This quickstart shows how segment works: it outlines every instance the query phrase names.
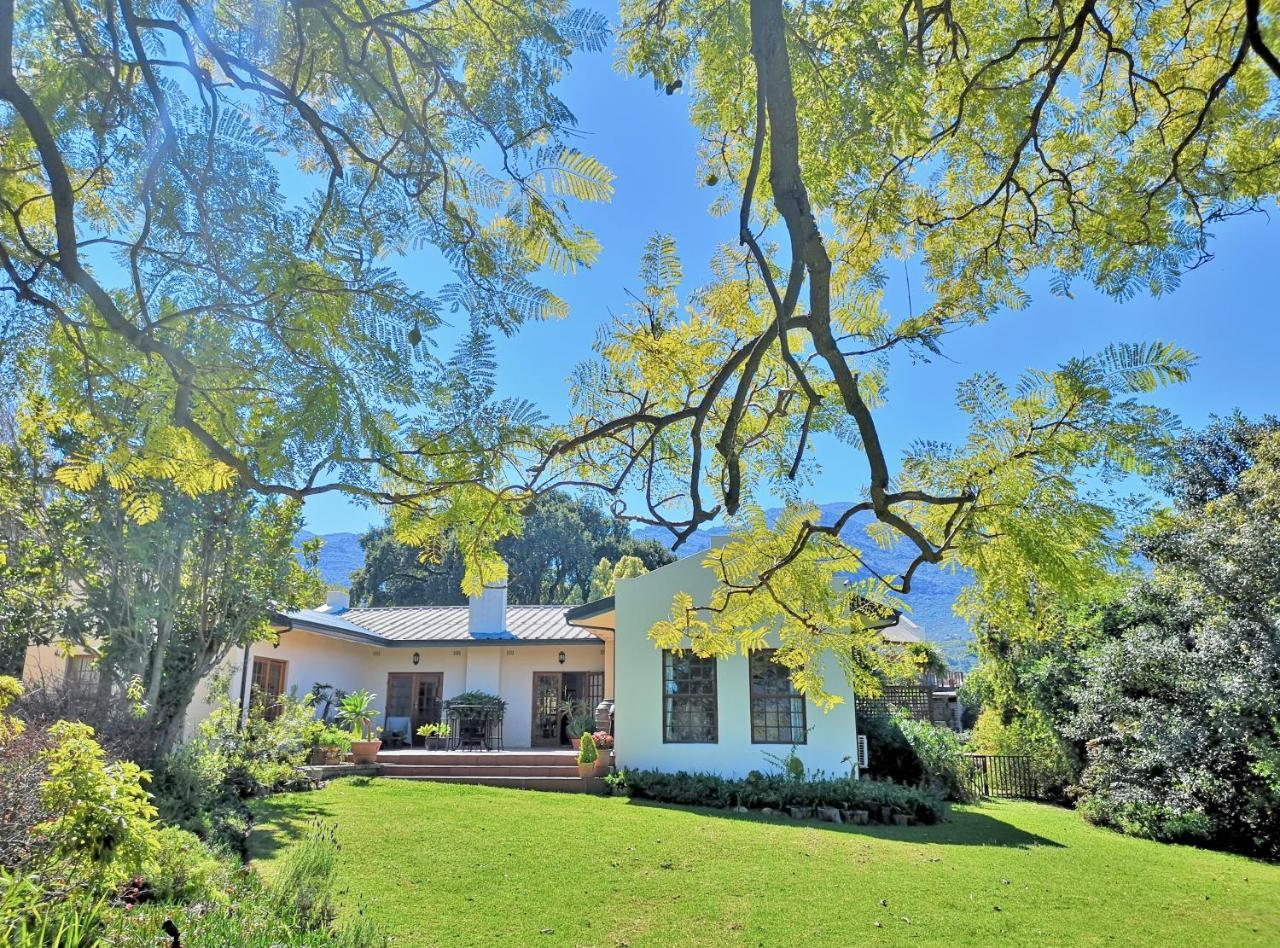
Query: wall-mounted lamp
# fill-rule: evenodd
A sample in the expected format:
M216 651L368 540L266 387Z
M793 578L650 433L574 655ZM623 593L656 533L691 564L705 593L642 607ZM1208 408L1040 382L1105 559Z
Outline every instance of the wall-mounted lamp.
M419 664L420 660L420 655L417 651L412 656L412 662L415 666Z
M558 660L559 664L563 665L566 660L566 655L564 651L560 651L558 655Z

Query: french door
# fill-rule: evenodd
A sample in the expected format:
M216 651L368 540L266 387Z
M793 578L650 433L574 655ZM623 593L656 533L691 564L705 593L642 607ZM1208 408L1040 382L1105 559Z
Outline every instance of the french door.
M566 716L563 710L564 703L569 700L586 701L593 710L603 697L603 672L535 672L533 678L532 746L559 746L570 743L565 730Z
M423 724L440 722L442 713L443 672L426 672L422 673L388 673L386 717L408 717L410 721L410 735L416 735L417 729Z
M556 672L534 672L533 689L533 720L531 742L533 746L559 746L561 742L562 715L561 710L563 686L562 682L563 674Z

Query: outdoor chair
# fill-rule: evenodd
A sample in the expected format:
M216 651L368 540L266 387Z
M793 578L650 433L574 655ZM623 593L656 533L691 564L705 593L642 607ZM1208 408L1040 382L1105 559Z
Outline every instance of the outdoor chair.
M398 746L412 746L411 722L409 717L397 717L387 717L383 733L383 738L390 746L393 742Z

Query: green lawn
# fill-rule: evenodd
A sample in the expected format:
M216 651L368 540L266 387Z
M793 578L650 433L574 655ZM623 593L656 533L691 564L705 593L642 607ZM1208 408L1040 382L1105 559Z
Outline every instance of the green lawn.
M828 945L925 943L1231 945L1280 943L1280 867L1218 853L1131 839L1086 825L1075 813L1043 805L1006 802L954 808L950 822L930 828L846 827L660 806L620 799L381 780L334 782L321 792L276 796L258 804L262 824L251 838L251 851L267 877L281 854L317 818L337 824L346 910L359 902L403 944L692 945Z

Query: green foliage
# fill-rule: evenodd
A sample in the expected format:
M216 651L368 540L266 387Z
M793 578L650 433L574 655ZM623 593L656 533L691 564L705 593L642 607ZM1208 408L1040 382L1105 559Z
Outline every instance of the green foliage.
M119 692L135 688L129 699L139 706L144 745L130 751L146 763L163 755L180 737L183 719L199 681L219 665L233 648L269 635L269 615L276 609L310 606L323 595L318 577L299 562L292 542L301 524L301 504L255 496L241 489L208 490L194 484L175 484L165 464L141 462L124 453L92 477L71 476L64 465L51 485L49 472L58 459L91 450L104 439L87 418L55 409L47 400L32 396L20 416L23 427L19 444L32 463L11 475L31 493L25 516L39 520L46 535L56 524L60 551L49 582L77 593L51 624L39 625L41 639L55 638L94 646L102 707L89 717L106 741L116 737L106 713L117 709ZM12 568L38 572L49 566L39 550L25 548L32 559L11 562ZM139 496L155 497L156 508L144 518L130 509ZM77 510L79 517L66 521L58 511ZM0 478L13 485L0 457Z
M933 823L945 818L946 806L938 795L926 789L908 787L884 781L813 777L807 780L796 780L784 774L766 775L754 771L745 778L726 778L711 774L682 772L674 773L630 769L616 773L608 784L612 790L631 797L685 805L723 808L742 805L750 809L827 806L852 810L888 807L896 814L910 815L922 823Z
M373 703L377 697L365 689L360 689L344 696L338 703L337 720L349 726L354 739L368 741L373 739L374 720L380 713L374 709Z
M21 684L16 678L0 675L0 746L21 734L25 727L22 721L14 715L6 713L7 708L22 695L23 689Z
M20 316L20 357L61 402L92 413L111 443L67 465L83 487L132 463L171 467L168 476L198 492L270 485L306 492L318 480L371 498L381 469L366 448L402 477L414 466L432 489L448 477L423 447L459 448L458 461L495 432L502 440L523 428L485 417L465 431L448 424L453 381L430 342L448 312L464 311L479 334L565 313L565 303L532 280L543 266L564 272L592 262L599 247L568 215L576 202L607 200L612 176L597 160L570 147L574 116L554 92L574 50L599 50L609 33L604 16L553 0L514 5L481 0L461 5L296 8L285 6L110 10L86 3L24 5L13 19L13 39L23 47L1 89L3 166L14 169L0 187L4 285ZM431 295L411 288L388 264L426 245L442 254L445 277ZM128 509L145 519L161 508L156 495L139 491ZM122 264L100 268L87 248L106 245ZM123 382L132 390L126 400L110 391ZM467 465L477 481L484 461Z
M998 709L991 707L981 711L969 736L967 748L971 753L1024 756L1029 758L1035 785L1045 799L1066 800L1069 789L1079 777L1081 766L1076 749L1058 733L1045 711L1033 707L1005 722Z
M321 725L310 733L309 744L310 748L335 748L344 754L350 751L352 735L350 731L337 727L316 723Z
M300 844L306 848L295 860L291 853L283 870L286 881L277 878L265 884L254 870L221 861L225 880L202 897L180 901L153 900L109 911L103 921L103 936L109 944L132 948L144 948L172 940L163 927L167 919L177 926L183 944L199 948L220 948L227 945L277 946L292 948L335 946L342 948L386 948L387 936L365 918L358 916L337 925L332 921L336 844L319 832L311 832Z
M571 735L594 731L595 721L595 708L587 701L583 699L571 699L562 703L559 709L559 714L567 716L567 731Z
M599 753L594 739L590 731L583 731L581 739L579 751L577 759L579 764L595 764L599 759Z
M289 907L308 928L321 928L330 925L335 915L336 871L339 848L334 827L314 821L302 841L290 849L274 880L275 889L287 899Z
M497 539L495 549L509 566L508 595L511 604L568 603L596 597L596 571L601 561L615 562L627 577L672 562L672 553L657 542L632 539L625 524L589 498L553 491L534 499L523 513L520 530ZM399 542L389 527L374 529L361 538L366 563L352 575L351 601L374 606L462 604L463 551L456 538L443 537L443 548L416 548Z
M230 857L216 854L194 834L172 826L159 828L155 834L156 846L143 875L153 897L159 901L172 904L213 903L225 902L237 870Z
M242 851L250 819L243 800L298 784L298 769L321 734L340 729L319 727L313 716L310 695L300 700L292 696L283 696L271 721L261 706L253 703L242 727L240 721L241 709L231 698L224 679L209 689L220 697L211 714L200 724L194 737L164 757L157 768L153 791L160 817L204 838L224 843L235 851ZM344 739L350 741L349 732L341 731Z
M0 941L12 948L76 948L95 944L108 910L106 897L92 899L77 895L70 898L53 898L32 879L0 867Z
M894 716L894 723L918 758L925 777L924 785L938 795L952 800L963 801L969 798L965 777L965 754L967 750L960 738L954 731L914 718L905 712L899 711Z
M108 761L90 726L81 723L64 721L55 723L49 730L56 744L43 755L49 772L41 791L43 803L51 817L37 829L47 837L52 870L95 885L108 886L142 872L158 847L156 812L142 784L150 777L129 761Z
M468 715L476 715L493 720L500 720L504 718L507 705L506 701L499 696L484 692L474 690L457 694L443 703L446 713L452 708L466 707Z
M1087 747L1087 765L1081 777L1082 809L1093 820L1159 839L1197 839L1274 857L1280 850L1280 794L1268 767L1280 752L1274 712L1280 701L1280 638L1275 621L1280 606L1280 427L1271 419L1255 426L1238 417L1183 440L1170 476L1177 506L1157 519L1141 540L1143 550L1155 563L1152 577L1134 587L1116 612L1113 635L1090 656L1071 733Z

